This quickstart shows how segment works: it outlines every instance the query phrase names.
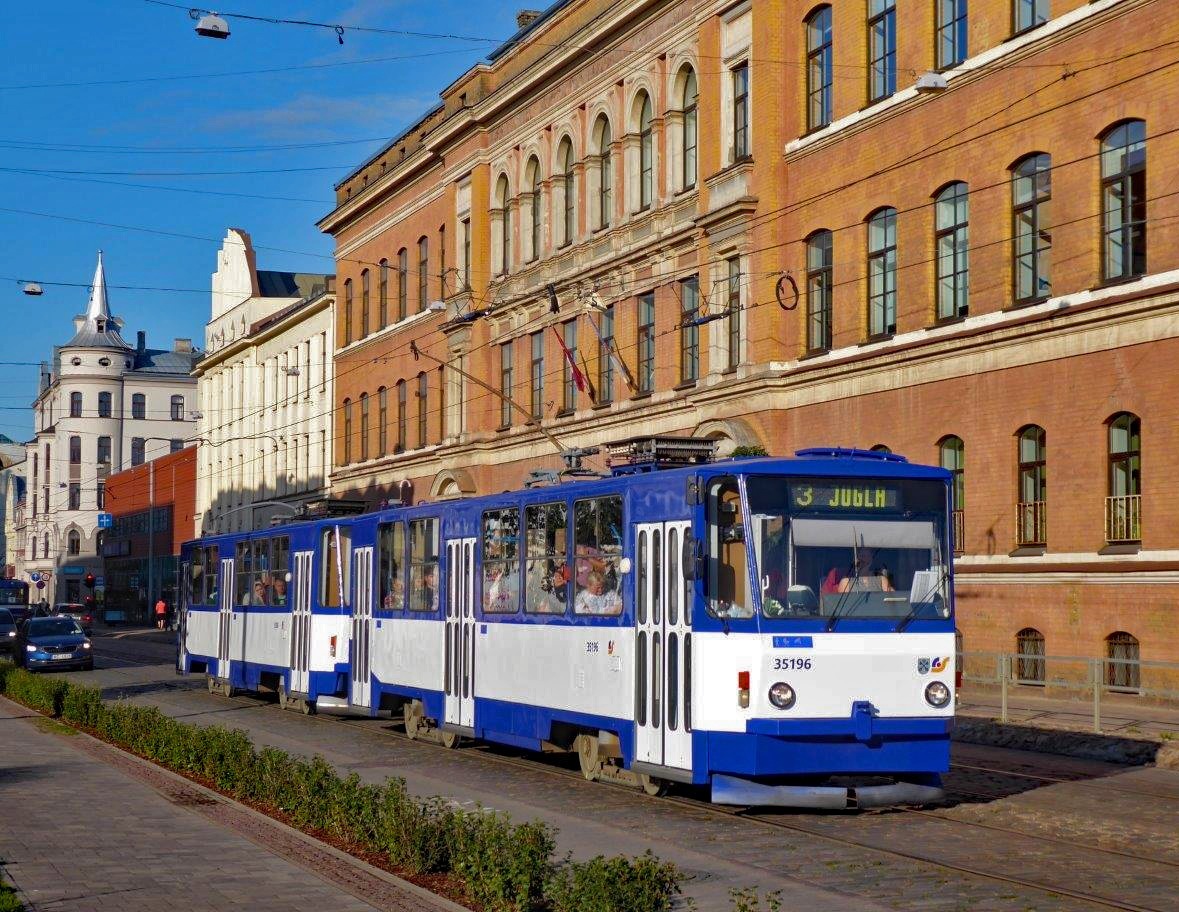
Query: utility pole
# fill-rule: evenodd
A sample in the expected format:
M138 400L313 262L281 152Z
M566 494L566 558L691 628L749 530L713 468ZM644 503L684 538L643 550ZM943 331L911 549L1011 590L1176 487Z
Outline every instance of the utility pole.
M149 470L148 513L148 555L147 588L148 618L152 618L154 588L155 588L154 575L154 459L148 462Z

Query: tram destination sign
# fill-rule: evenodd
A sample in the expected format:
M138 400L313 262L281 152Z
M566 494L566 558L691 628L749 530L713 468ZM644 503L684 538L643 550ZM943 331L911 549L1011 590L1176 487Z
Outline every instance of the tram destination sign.
M793 509L803 511L876 512L900 512L903 508L900 484L876 481L821 479L791 482L789 486L789 501Z

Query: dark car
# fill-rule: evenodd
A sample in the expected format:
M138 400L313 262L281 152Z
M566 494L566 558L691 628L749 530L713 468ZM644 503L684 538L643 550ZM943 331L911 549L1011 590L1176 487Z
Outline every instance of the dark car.
M86 635L90 636L93 632L94 617L93 612L80 603L58 603L55 607L54 614L73 617L79 624Z
M16 620L10 610L0 607L0 654L14 655L18 636Z
M28 618L32 616L32 607L28 605L7 605L5 607L11 614L18 627L22 625Z
M90 671L94 665L91 644L76 621L68 616L32 617L26 623L18 636L17 662L29 670L51 668L82 668Z

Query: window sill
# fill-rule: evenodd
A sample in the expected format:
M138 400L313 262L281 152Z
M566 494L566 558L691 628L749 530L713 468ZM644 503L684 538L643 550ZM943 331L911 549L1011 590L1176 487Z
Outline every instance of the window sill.
M805 360L817 358L830 353L830 347L821 348L809 349L801 355L800 360Z
M936 318L932 324L926 327L926 329L931 329L954 325L962 323L967 319L968 314Z
M677 199L684 198L689 194L697 190L697 183L690 184L692 185L685 186L674 192L673 196Z
M641 390L632 394L631 399L633 401L651 398L653 391L649 390Z
M1047 550L1046 544L1027 544L1016 547L1013 551L1009 552L1009 557L1028 557L1043 556Z
M576 409L561 409L555 413L554 418L561 419L569 417L575 414Z
M869 336L859 344L862 347L873 345L883 342L889 341L893 339L895 335L895 331L883 333Z
M1037 23L1012 32L1008 40L1012 40L1019 37L1026 35L1042 27L1047 24L1047 19L1045 22Z
M1141 550L1141 541L1135 542L1127 542L1109 543L1097 552L1100 555L1137 555Z
M1003 309L1002 313L1008 313L1023 310L1036 305L1041 304L1049 300L1049 296L1039 296L1039 297L1023 299L1014 301L1007 307Z
M604 401L598 402L592 405L592 410L598 411L607 409L615 403L611 400L606 400Z
M672 389L676 391L685 391L695 389L698 384L698 380L694 379L682 381Z
M737 374L738 366L730 366L726 367L720 371L721 376L731 376Z
M1089 291L1094 292L1129 284L1141 280L1147 273L1140 275L1131 275L1104 279L1095 285L1091 286Z
M827 122L822 124L818 124L810 127L803 133L799 134L798 139L805 139L828 128L832 121Z

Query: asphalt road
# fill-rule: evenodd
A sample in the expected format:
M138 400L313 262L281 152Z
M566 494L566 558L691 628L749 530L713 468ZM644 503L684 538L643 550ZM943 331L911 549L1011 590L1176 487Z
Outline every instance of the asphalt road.
M821 910L913 909L932 910L1179 910L1179 772L1129 767L955 743L954 768L945 781L953 801L933 810L863 813L727 812L709 805L689 789L654 799L622 788L585 782L575 775L575 760L546 759L471 743L454 750L405 740L398 720L298 715L263 699L246 696L230 700L206 693L203 678L179 678L173 670L174 647L154 633L95 637L97 670L69 676L104 688L105 695L158 706L169 715L199 724L220 724L247 729L257 742L302 755L320 754L340 768L372 781L399 775L420 795L441 795L463 807L483 807L507 812L517 819L541 818L559 829L559 848L578 857L650 850L687 870L686 892L702 910L730 909L729 890L745 887L784 891L785 908Z

